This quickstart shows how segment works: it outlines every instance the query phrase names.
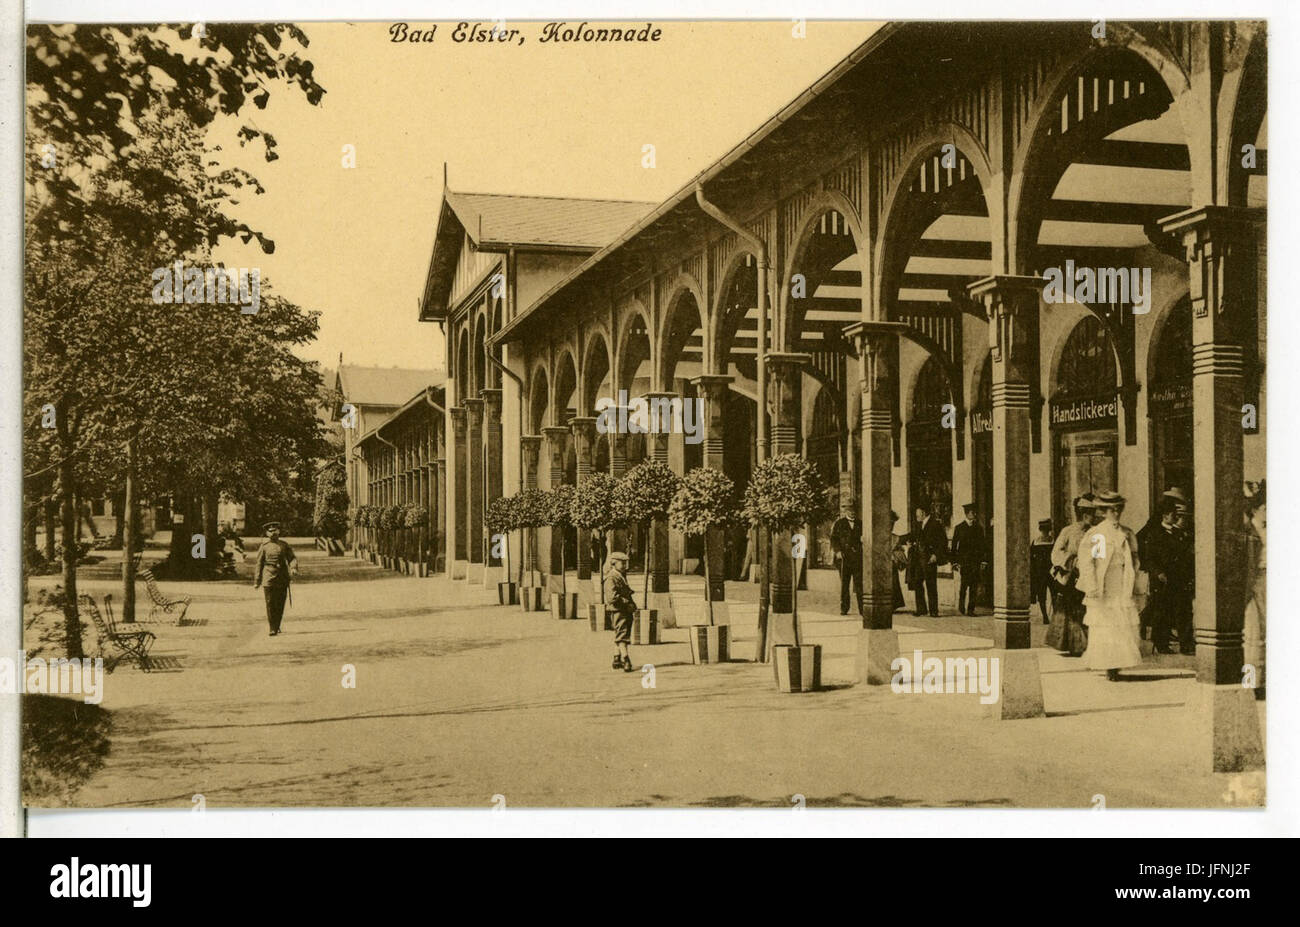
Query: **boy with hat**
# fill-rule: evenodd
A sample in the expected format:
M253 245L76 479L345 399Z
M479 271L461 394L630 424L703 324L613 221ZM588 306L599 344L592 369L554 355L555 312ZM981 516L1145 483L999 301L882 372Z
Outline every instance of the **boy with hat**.
M607 607L615 613L613 620L614 638L616 649L612 664L613 670L634 671L629 650L634 612L636 608L632 590L626 578L628 555L622 551L615 551L609 555L609 569L604 581L604 590Z
M298 571L295 554L290 546L280 539L280 523L272 520L263 526L268 539L258 550L253 584L254 588L263 586L270 636L277 636L280 632L284 608L292 576L296 576Z

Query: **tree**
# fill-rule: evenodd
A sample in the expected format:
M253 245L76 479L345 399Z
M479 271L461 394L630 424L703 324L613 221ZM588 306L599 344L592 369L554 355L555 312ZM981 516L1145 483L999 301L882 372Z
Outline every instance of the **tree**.
M52 411L54 426L28 437L43 462L25 473L29 480L52 473L62 508L65 619L69 656L83 655L76 606L76 537L78 496L85 488L101 488L107 474L126 481L127 522L134 521L136 479L151 428L175 441L202 434L208 422L206 403L219 400L211 386L212 331L191 313L145 306L148 270L179 258L205 257L220 240L236 236L272 252L275 243L235 219L228 210L242 191L263 192L255 177L238 168L225 168L208 155L201 132L218 114L238 116L248 99L263 109L275 83L294 82L314 105L324 92L312 76L312 67L286 41L306 47L307 37L293 25L211 25L202 38L186 37L174 26L32 26L26 33L27 132L40 156L26 160L24 358L26 422L44 422ZM125 531L123 554L124 620L133 620L134 531ZM251 125L238 131L241 145L261 137L268 161L276 158L274 139ZM194 358L207 358L196 379Z
M505 537L505 574L508 581L511 574L509 533L517 528L514 506L515 496L500 496L491 500L488 504L485 511L485 522L488 530L492 535L500 534Z
M771 532L793 531L803 525L824 519L827 514L824 487L817 469L800 455L782 454L765 461L754 470L744 495L744 515L749 522ZM793 582L791 590L795 645L799 644L799 627L797 607L797 582ZM758 653L762 654L766 648L766 626L761 626L759 630ZM791 548L792 575L797 575L793 568L794 552Z
M635 513L635 519L646 531L648 539L645 558L645 600L647 607L654 552L653 522L665 518L670 504L677 491L679 479L667 465L655 460L647 460L638 465L624 475L616 492L619 508L626 512Z
M342 539L346 534L348 523L348 498L345 468L340 458L335 458L321 468L316 477L316 498L313 516L313 526L317 535L329 539Z
M625 526L631 520L628 513L619 507L618 481L605 472L595 472L588 475L574 495L570 515L573 525L591 531L601 537L598 567L600 579L600 603L604 605L604 563L607 546L605 540L608 532Z
M689 536L702 536L705 544L706 599L708 603L709 624L714 625L714 603L707 591L711 583L709 548L709 536L711 529L728 527L737 519L737 511L734 483L720 471L706 466L693 469L682 479L670 506L668 515L670 526Z
M548 524L548 505L546 493L538 488L527 488L522 490L513 497L513 505L516 525L523 531L525 554L520 567L520 585L523 585L522 579L524 566L528 560L527 551L536 547L535 529Z
M552 544L556 543L557 535L560 554L561 606L563 616L567 592L567 583L565 559L565 544L568 531L573 527L571 514L575 492L574 487L567 484L560 484L546 494L546 522L552 529Z

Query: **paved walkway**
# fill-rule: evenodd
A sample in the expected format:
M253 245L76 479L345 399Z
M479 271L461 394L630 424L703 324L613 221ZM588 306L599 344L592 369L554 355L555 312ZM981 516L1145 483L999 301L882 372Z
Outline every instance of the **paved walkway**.
M977 695L913 695L851 684L857 621L817 611L827 604L801 596L805 638L825 646L825 692L796 695L775 692L771 667L747 662L692 666L683 631L667 631L663 645L632 648L636 664L653 664L653 688L644 675L610 671L611 635L495 603L495 591L438 578L400 577L363 565L375 575L296 585L281 637L268 638L259 594L243 583L167 584L194 595L192 627L155 626L160 670L147 675L127 666L109 676L103 706L114 713L111 755L75 797L78 806L189 806L197 793L211 806L489 806L497 794L514 806L787 806L798 793L812 806L990 806L1087 808L1102 794L1108 807L1223 807L1232 777L1197 773L1187 703L1195 685L1185 661L1147 666L1133 683L1110 683L1071 660L1038 648L1048 718L1010 722L989 721ZM990 648L991 642L970 632L982 619L919 619L897 614L901 652L953 657ZM358 567L303 550L303 570L354 574ZM753 634L738 616L736 657L752 654ZM87 579L84 591L120 593L111 582ZM698 579L673 577L675 592L701 588ZM356 688L343 687L345 665L355 669ZM743 601L753 591L737 585L732 597Z

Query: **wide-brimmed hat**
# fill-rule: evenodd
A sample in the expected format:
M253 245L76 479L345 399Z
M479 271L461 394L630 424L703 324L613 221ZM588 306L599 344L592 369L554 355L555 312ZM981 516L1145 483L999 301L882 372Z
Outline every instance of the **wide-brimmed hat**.
M1046 518L1038 520L1038 528L1041 530L1049 530L1052 526L1052 518Z
M626 563L630 560L626 553L619 551L615 551L609 555L608 559L611 563L615 561L621 561Z
M1094 507L1099 508L1106 508L1125 505L1126 501L1125 497L1115 491L1104 491L1096 496Z
M1161 496L1173 499L1184 504L1188 503L1188 499L1180 487L1175 486L1166 490Z

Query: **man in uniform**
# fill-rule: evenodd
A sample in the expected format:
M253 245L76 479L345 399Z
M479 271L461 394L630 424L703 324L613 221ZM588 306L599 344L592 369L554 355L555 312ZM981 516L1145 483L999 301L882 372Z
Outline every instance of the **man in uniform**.
M986 544L984 528L978 523L976 507L972 502L963 505L965 520L953 529L950 550L953 565L960 575L959 592L957 602L959 612L964 615L974 615L976 594L980 577L981 566L985 562Z
M253 587L263 586L270 637L279 634L285 603L289 590L291 576L296 576L298 570L295 555L291 547L280 539L280 522L272 521L263 526L268 539L258 550Z
M613 670L634 671L629 650L633 618L636 608L632 589L626 578L628 554L616 550L609 556L609 568L604 581L604 595L607 606L614 614L613 623L616 651L612 664Z
M863 526L857 512L845 510L832 526L831 539L832 549L837 559L840 577L840 601L841 615L848 615L850 601L850 584L854 587L858 613L862 613L863 599L862 591L863 573L862 544Z

